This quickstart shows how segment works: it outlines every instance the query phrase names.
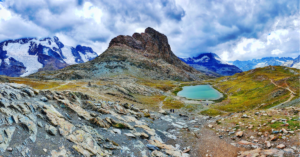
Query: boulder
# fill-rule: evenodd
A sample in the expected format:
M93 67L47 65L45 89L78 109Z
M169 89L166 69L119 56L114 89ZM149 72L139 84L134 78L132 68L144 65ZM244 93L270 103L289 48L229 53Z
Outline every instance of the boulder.
M285 148L286 146L284 144L280 144L276 146L276 148L281 149Z
M45 129L50 135L54 135L54 137L57 133L57 130L54 126L50 125L46 125L45 128Z
M243 135L244 134L243 131L240 131L236 133L236 136L241 138Z

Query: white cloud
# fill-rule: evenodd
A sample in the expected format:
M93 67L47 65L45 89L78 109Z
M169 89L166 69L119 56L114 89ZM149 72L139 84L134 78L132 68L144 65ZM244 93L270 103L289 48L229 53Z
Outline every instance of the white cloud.
M284 52L278 49L274 49L276 50L272 50L271 54L276 55L278 55Z
M106 50L111 39L119 35L131 35L135 32L143 33L146 27L152 27L167 36L173 52L178 56L183 57L188 57L201 52L212 52L216 53L224 60L245 60L270 56L290 56L295 57L299 50L299 25L300 17L297 8L292 1L284 0L280 2L274 1L260 1L252 0L244 1L226 0L222 1L214 0L166 0L148 1L132 0L128 1L112 0L108 1L98 0L83 0L81 5L73 0L7 0L0 3L0 40L24 37L43 37L56 35L67 45L75 45L79 44L92 47L99 54Z

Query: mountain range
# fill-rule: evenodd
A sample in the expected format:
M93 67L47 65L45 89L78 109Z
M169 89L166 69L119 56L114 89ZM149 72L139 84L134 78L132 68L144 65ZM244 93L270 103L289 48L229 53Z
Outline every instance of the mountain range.
M241 70L246 71L253 69L267 66L271 65L272 66L283 65L288 62L289 63L293 62L294 59L290 57L264 57L266 58L256 59L249 60L243 61L239 61L239 60L228 62L240 68Z
M288 61L282 64L282 66L285 66L295 68L300 69L300 54L298 57L293 60Z
M7 40L0 43L0 75L5 75L15 77L23 76L27 76L33 73L44 70L56 70L61 69L69 65L81 63L91 60L98 56L96 52L94 52L92 48L84 46L78 45L76 47L66 46L59 40L59 38L54 36L41 39L33 38L25 38L13 40Z
M183 61L192 67L193 67L199 71L207 73L211 75L220 76L228 76L236 74L234 73L239 73L243 71L237 67L222 60L221 59L219 56L214 53L202 53L198 55L198 56L190 58L179 58Z
M135 33L131 36L120 35L112 39L107 50L93 60L85 63L72 65L60 70L54 71L43 71L30 75L29 77L48 79L76 79L87 78L89 79L103 77L111 77L123 75L123 76L128 75L140 78L146 78L158 80L178 80L187 81L200 80L207 77L206 73L202 73L191 67L179 59L172 51L167 38L165 35L149 27L145 29L145 33Z

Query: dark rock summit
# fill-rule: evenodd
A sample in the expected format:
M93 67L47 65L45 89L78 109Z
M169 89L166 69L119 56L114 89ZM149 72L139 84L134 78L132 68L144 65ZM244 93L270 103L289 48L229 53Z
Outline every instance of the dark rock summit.
M144 33L134 33L133 36L125 36L121 35L112 39L107 50L90 62L70 66L58 71L50 72L39 72L28 77L31 77L49 79L76 79L89 78L109 77L121 75L128 75L141 78L159 79L168 80L181 80L185 81L198 80L208 77L206 75L189 66L180 60L172 51L166 36L157 31L152 28L147 28Z

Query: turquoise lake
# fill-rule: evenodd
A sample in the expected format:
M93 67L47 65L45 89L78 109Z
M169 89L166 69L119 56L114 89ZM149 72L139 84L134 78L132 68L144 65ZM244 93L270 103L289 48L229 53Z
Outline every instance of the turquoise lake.
M187 86L183 87L183 89L176 95L183 97L185 97L189 99L194 99L209 100L213 100L221 98L224 95L218 91L211 86L209 85L199 85L195 86Z

